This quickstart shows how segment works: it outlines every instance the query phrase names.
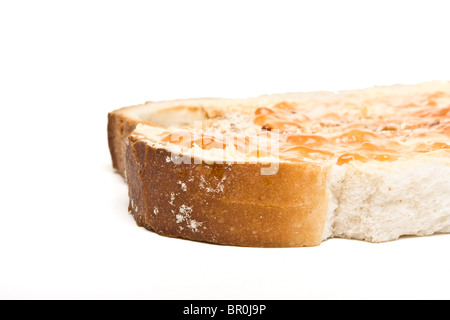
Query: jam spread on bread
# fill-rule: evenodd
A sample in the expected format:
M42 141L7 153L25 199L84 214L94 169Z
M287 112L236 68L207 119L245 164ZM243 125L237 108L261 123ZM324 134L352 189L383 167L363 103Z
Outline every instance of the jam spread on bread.
M365 105L360 103L354 103L350 100L343 102L324 101L323 106L317 109L317 102L313 109L306 105L287 101L268 106L253 108L250 113L251 126L257 129L252 135L238 134L226 135L207 127L198 132L188 128L164 133L159 141L164 144L175 144L187 149L197 147L205 150L233 148L237 151L253 157L274 156L281 160L295 162L308 160L330 160L341 166L352 161L368 162L372 160L379 161L394 161L402 157L450 149L450 145L446 142L450 136L450 97L443 92L437 92L426 96L418 97L413 101L404 101L400 98L391 97L385 101L381 99L369 102ZM264 139L276 140L276 149L272 143L261 144Z

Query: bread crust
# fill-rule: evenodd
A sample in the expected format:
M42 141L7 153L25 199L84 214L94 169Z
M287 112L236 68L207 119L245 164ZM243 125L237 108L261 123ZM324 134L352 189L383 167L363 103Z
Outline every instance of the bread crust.
M126 142L129 135L136 127L140 123L147 123L144 120L128 116L128 113L139 106L134 106L132 107L128 107L117 110L108 114L108 125L107 129L108 133L108 143L110 151L113 167L115 169L125 178L125 162Z
M169 160L172 155L166 150L153 147L139 137L130 135L126 157L127 178L129 186L130 210L138 224L161 235L226 245L261 247L291 247L314 246L321 244L328 202L326 192L326 171L320 166L308 163L297 164L281 163L278 175L260 176L261 164L175 164Z

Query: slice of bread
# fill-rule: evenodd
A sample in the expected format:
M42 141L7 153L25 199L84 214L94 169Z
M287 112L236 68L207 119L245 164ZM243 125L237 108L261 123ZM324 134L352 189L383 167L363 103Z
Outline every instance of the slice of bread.
M236 246L275 247L315 246L327 239L337 237L379 242L394 240L404 235L427 235L450 232L450 82L434 82L411 86L378 87L362 90L338 92L291 93L247 99L198 99L147 103L114 111L109 116L108 133L113 165L126 179L129 186L130 210L139 225L165 236Z

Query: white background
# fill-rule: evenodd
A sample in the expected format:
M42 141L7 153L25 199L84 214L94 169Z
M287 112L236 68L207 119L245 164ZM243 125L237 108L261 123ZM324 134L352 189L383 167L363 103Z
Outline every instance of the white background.
M129 214L126 183L111 168L106 136L106 115L114 109L151 100L203 97L244 97L293 91L353 89L376 85L405 84L433 80L450 80L450 1L262 1L235 0L219 1L98 1L20 1L0 0L0 69L1 147L0 254L0 298L63 299L391 299L450 298L450 236L405 239L395 242L375 244L346 240L330 240L315 248L283 249L260 249L227 247L163 238L136 226Z

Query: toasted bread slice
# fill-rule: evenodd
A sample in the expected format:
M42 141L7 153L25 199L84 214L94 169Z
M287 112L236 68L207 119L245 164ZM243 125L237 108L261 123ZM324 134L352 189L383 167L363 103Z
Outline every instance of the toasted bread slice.
M337 237L379 242L394 240L403 235L425 235L450 232L450 82L433 82L412 86L377 87L363 90L339 92L294 93L246 99L200 99L157 102L121 109L110 114L108 127L109 141L114 166L126 178L129 186L130 210L139 224L162 235L227 245L267 247L289 247L314 246L329 238Z

